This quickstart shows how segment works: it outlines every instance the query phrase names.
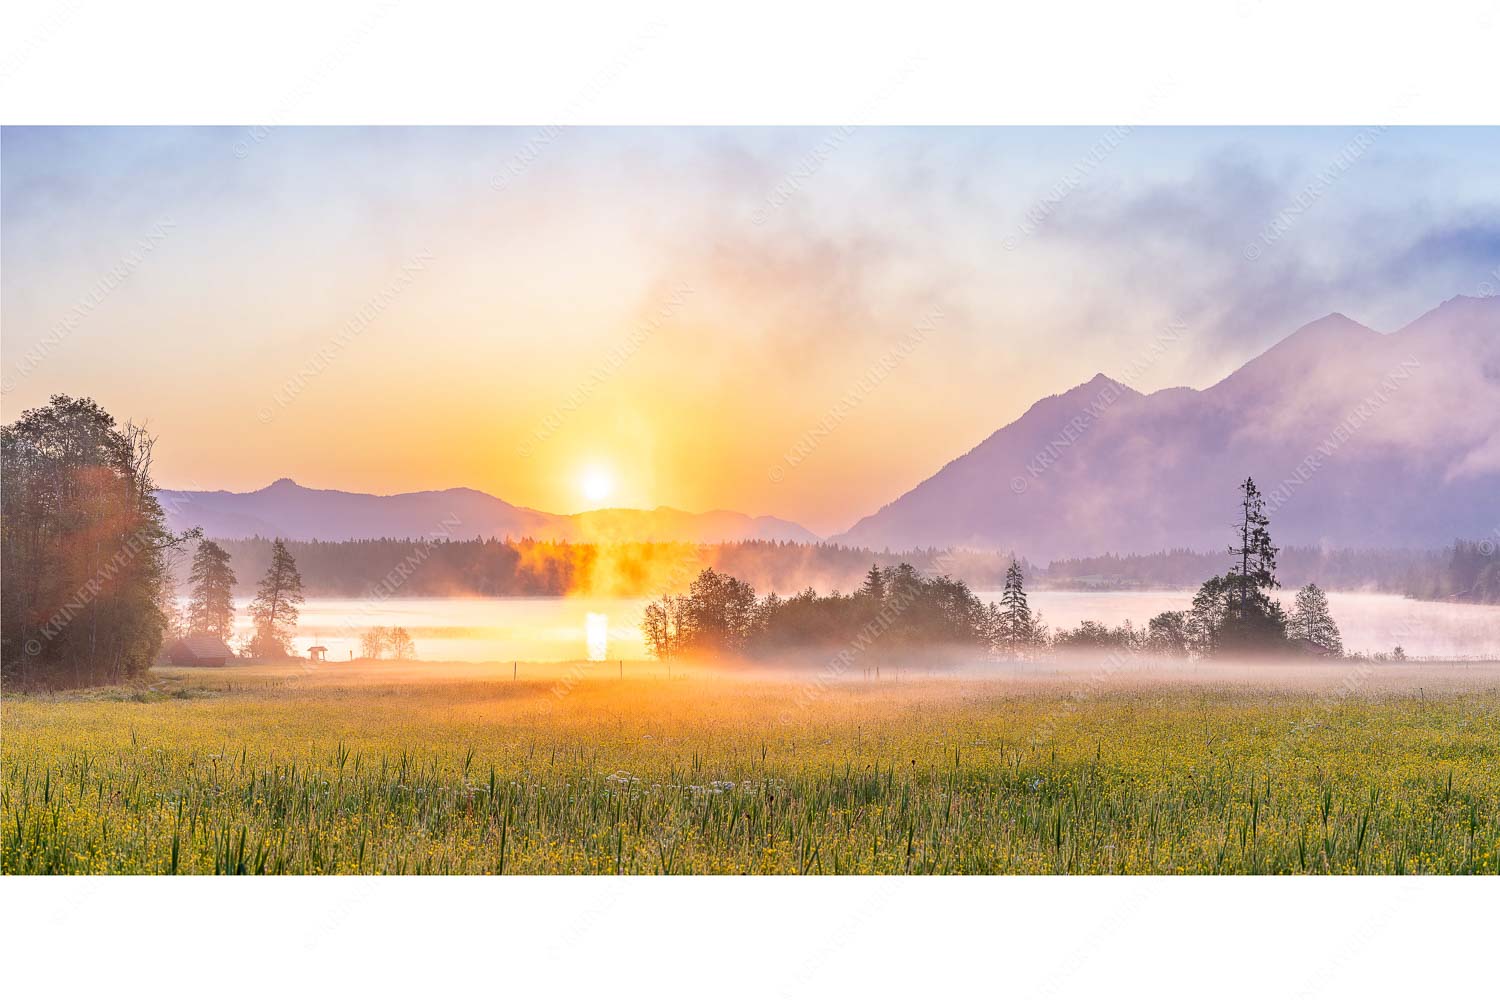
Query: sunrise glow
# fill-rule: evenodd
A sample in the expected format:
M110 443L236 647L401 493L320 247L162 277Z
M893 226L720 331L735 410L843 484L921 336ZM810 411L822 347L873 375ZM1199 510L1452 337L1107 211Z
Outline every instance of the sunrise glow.
M614 478L608 469L600 466L593 466L583 472L579 481L579 490L584 499L593 504L599 504L605 502L613 495L615 488Z

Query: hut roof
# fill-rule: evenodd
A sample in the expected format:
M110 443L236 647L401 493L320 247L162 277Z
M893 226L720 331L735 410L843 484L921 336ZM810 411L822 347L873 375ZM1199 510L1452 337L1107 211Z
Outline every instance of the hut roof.
M183 637L173 644L173 651L184 651L196 658L232 658L234 654L223 640L216 636L205 634L196 634Z

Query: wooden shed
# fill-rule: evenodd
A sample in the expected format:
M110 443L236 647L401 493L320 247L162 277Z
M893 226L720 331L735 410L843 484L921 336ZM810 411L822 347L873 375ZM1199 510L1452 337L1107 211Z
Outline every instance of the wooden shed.
M180 666L198 666L221 667L234 658L234 654L224 642L215 635L199 634L180 638L169 645L167 652L168 663Z

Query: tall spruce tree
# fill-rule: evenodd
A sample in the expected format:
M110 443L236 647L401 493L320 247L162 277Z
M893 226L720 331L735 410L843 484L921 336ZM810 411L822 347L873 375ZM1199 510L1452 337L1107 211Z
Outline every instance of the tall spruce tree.
M1229 551L1238 561L1237 567L1231 568L1231 575L1240 604L1248 607L1252 591L1277 588L1280 584L1275 577L1277 547L1272 545L1269 533L1269 518L1264 512L1264 499L1250 477L1240 485L1241 494L1241 517L1236 526L1240 535L1240 545L1230 547Z
M276 538L273 545L271 564L261 581L256 597L249 608L254 630L251 646L252 655L265 659L285 659L291 655L289 647L299 616L299 606L303 601L302 582L293 558L282 541Z
M1223 579L1226 617L1218 631L1217 647L1236 652L1268 651L1284 645L1286 637L1286 616L1279 603L1271 598L1270 591L1281 586L1275 575L1277 549L1272 543L1269 531L1269 519L1264 510L1264 499L1250 477L1239 486L1241 493L1241 516L1236 526L1239 535L1238 544L1230 547L1229 552L1235 562Z
M205 540L198 547L193 559L189 579L191 595L187 613L187 628L191 633L212 635L227 642L232 637L234 613L233 589L237 582L228 553L213 541Z
M1024 587L1023 573L1017 560L1013 557L1008 568L998 616L998 643L1005 652L1015 653L1035 643L1038 631L1037 622L1030 610Z

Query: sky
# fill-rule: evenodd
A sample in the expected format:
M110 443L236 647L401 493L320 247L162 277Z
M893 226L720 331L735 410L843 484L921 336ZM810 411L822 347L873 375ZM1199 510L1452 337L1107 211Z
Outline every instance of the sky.
M5 128L0 135L0 413L7 423L55 393L92 396L119 418L146 421L158 436L155 477L166 488L251 490L287 476L307 486L379 493L471 486L523 506L564 513L604 506L728 509L786 517L829 535L894 499L1045 397L1105 373L1140 390L1209 385L1304 324L1336 311L1382 331L1398 328L1449 297L1500 291L1500 129L1087 128L590 129L586 128Z

